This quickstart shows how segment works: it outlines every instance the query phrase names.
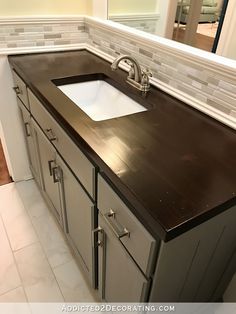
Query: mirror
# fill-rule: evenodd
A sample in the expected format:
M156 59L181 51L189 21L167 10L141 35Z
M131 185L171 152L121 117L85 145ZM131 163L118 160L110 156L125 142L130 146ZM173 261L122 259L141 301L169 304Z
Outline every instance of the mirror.
M231 4L236 0L150 0L146 1L140 0L108 0L108 19L137 29L143 31L183 43L201 49L231 58L236 60L236 40L231 30L232 38L227 42L231 45L229 53L224 52L226 47L221 40L226 35L226 31L222 27L223 23L229 24L232 20L231 16L224 18L226 9L231 10L235 4ZM236 15L235 17L235 26L236 24ZM220 34L222 28L221 37Z

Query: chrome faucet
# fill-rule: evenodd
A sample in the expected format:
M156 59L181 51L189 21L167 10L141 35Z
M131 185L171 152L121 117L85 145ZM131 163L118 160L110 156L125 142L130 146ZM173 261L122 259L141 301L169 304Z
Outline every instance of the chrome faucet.
M131 85L139 90L144 94L146 94L146 92L150 90L149 76L152 76L152 74L149 70L145 69L146 70L141 70L141 68L137 60L134 58L128 55L124 55L117 57L114 61L111 66L111 69L114 71L118 69L118 65L123 59L130 67L129 73L127 78L127 82Z

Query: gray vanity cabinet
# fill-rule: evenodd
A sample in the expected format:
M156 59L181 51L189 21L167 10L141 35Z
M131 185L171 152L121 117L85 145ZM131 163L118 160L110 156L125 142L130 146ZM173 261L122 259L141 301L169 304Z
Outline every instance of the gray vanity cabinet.
M95 194L95 168L81 151L70 139L64 131L44 108L35 95L28 89L31 116L30 120L32 125L34 136L35 144L39 158L42 181L42 192L46 200L66 234L67 238L87 276L91 284L95 287L95 255L92 246L92 231L95 227L95 207L92 198Z
M31 167L36 180L40 183L42 193L58 219L70 244L94 287L97 285L101 300L112 302L203 302L215 301L222 295L223 290L235 268L234 261L236 237L236 207L225 210L193 228L166 242L152 236L141 220L146 210L136 218L134 205L138 199L132 205L126 197L123 190L126 180L121 179L120 183L123 188L114 185L118 177L112 182L116 175L100 158L92 148L88 149L89 145L96 138L96 134L86 143L93 129L90 122L82 116L77 120L72 116L76 109L73 105L67 107L62 97L56 104L53 97L57 92L48 79L53 72L49 63L47 81L43 81L44 73L39 74L29 83L36 95L30 90L19 76L14 73L15 86L14 87L22 114ZM31 73L20 61L19 65L20 73L25 70L25 77L30 80ZM60 72L54 71L58 78ZM45 106L41 104L43 98L45 102ZM225 203L225 209L231 201ZM103 165L107 172L102 172ZM193 222L197 219L193 214ZM71 134L76 141L72 141ZM66 110L71 110L69 115ZM160 226L161 222L155 221ZM186 227L191 225L186 222ZM71 74L77 74L72 70Z
M98 256L99 254L99 267L98 271L99 275L99 294L102 300L109 302L143 302L147 301L146 298L147 289L149 284L147 280L117 237L112 231L110 226L101 214L99 216L99 228L97 228L99 249Z
M67 166L61 158L57 154L56 163L60 168L62 175L62 180L61 191L62 199L65 215L65 229L68 239L81 263L85 271L88 275L88 277L93 286L95 285L94 268L94 256L92 248L92 234L91 232L94 227L94 220L95 208L92 202L88 196L82 188L80 184L74 175Z
M94 227L94 205L72 172L57 152L51 143L34 121L33 123L35 130L41 166L44 193L47 200L51 206L59 222L63 228L74 251L81 263L91 283L95 286L94 267L94 256L92 248L92 239L91 232Z

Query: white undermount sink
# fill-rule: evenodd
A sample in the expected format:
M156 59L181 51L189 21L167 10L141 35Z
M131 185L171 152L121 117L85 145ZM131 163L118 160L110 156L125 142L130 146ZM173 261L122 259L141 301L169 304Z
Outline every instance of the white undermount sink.
M148 110L147 109L135 101L130 98L114 87L103 80L95 80L89 81L76 83L57 86L64 94L68 97L94 121L100 121L124 116L144 111Z

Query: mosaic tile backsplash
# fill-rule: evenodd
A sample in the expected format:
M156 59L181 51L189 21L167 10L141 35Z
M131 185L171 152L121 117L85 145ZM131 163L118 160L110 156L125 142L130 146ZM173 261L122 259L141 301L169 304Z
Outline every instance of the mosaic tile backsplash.
M67 23L59 24L61 23L43 24L28 24L4 25L0 25L0 48L32 47L39 46L47 46L62 45L82 43L86 41L88 36L85 31L84 22L83 21L76 23Z
M96 48L115 57L121 54L126 54L134 56L142 66L148 67L152 72L154 77L163 82L195 98L233 118L236 119L236 79L205 68L198 64L181 58L170 52L165 54L161 49L155 48L150 45L145 46L136 40L129 40L126 36L115 34L109 30L97 27L87 21L80 21L76 22L66 22L60 23L56 22L40 24L36 23L5 24L0 24L0 48L8 48L46 46L65 45L81 43L87 43Z
M191 96L232 117L236 118L236 78L229 78L204 68L200 65L183 59L170 53L164 53L159 49L139 44L138 41L130 40L118 35L114 36L113 32L102 29L95 28L94 26L87 23L86 26L86 31L89 35L88 43L115 57L121 54L131 55L137 59L143 67L148 67L152 72L154 77L163 82L177 89L182 91Z
M130 27L143 31L153 34L157 33L156 32L157 23L159 18L159 15L153 17L153 14L146 14L145 18L142 17L144 16L132 15L129 17L120 15L119 17L115 16L109 16L109 20L111 20L127 26Z

